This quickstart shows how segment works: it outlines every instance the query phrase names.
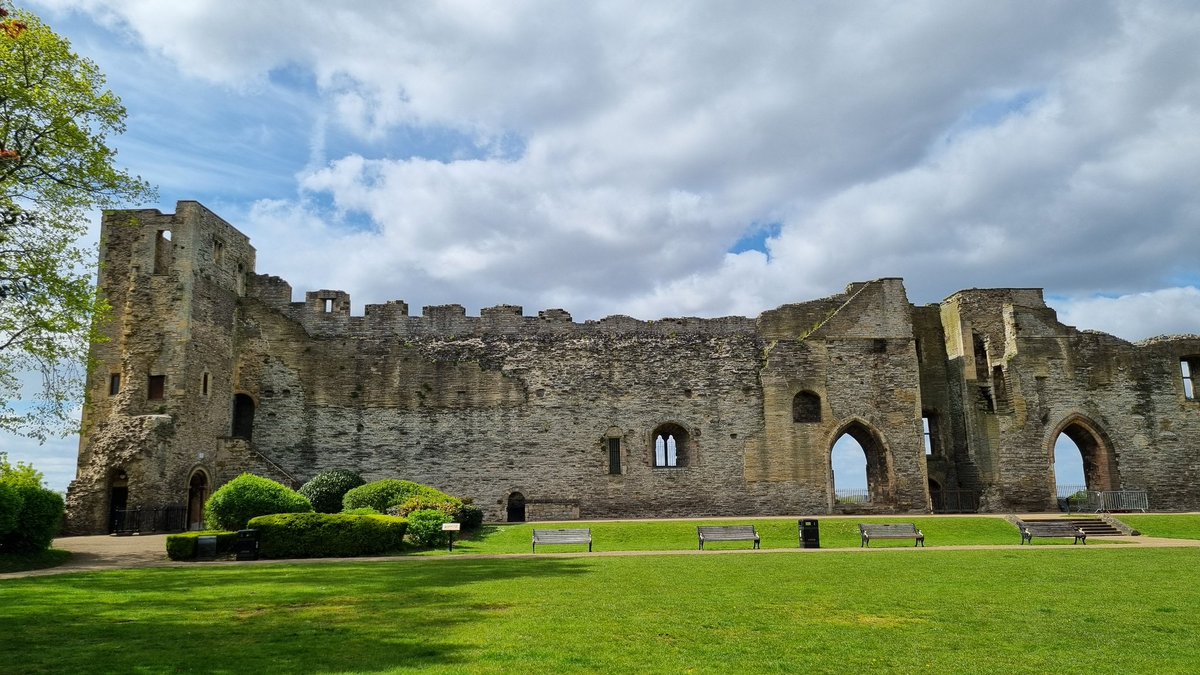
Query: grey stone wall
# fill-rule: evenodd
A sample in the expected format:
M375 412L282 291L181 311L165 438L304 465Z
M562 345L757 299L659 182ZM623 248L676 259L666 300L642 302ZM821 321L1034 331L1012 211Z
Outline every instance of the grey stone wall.
M255 251L245 236L197 203L180 201L176 214L142 211L108 212L103 221L100 285L114 309L89 378L77 477L68 491L70 532L105 532L115 491L127 490L129 506L199 505L203 495L246 470L297 486L323 469L354 469L370 480L398 476L475 499L490 520L504 520L510 495L521 493L529 519L929 511L931 478L942 490L979 490L984 510L1053 508L1053 444L1060 432L1086 442L1090 482L1109 488L1147 488L1157 509L1199 508L1200 404L1184 397L1178 360L1200 353L1200 337L1162 338L1137 345L1061 325L1036 289L973 289L955 294L939 305L913 307L899 278L854 283L838 295L770 310L757 317L634 319L622 315L577 323L561 308L526 316L522 307L499 304L470 317L462 305L426 306L414 317L403 300L366 306L363 316L352 316L349 294L338 290L311 290L298 302L285 279L255 273ZM849 507L835 502L829 450L846 433L865 447L871 503ZM667 428L679 442L679 466L655 467L654 434ZM235 395L254 408L249 438L234 437ZM926 456L921 416L933 416L934 453ZM165 376L163 399L149 400L148 377ZM610 467L609 439L619 439L620 467ZM119 393L108 395L113 373L123 378ZM801 413L797 401L816 402Z

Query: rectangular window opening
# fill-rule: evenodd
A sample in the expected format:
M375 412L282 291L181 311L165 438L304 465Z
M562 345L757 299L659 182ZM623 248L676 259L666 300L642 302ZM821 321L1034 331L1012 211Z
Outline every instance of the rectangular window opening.
M219 240L213 240L213 261L216 263L221 263L223 258L223 243Z
M923 438L926 455L930 456L938 454L937 440L935 431L937 425L936 416L931 413L925 413L922 419L923 429Z
M609 464L609 474L616 475L621 475L621 443L619 438L608 438Z
M160 230L156 233L154 256L153 274L159 275L168 273L173 261L173 249L170 230Z
M148 379L148 400L163 400L165 392L165 375L150 375Z
M116 396L120 391L121 377L120 373L112 373L110 376L109 396Z
M331 313L333 310L333 302L334 302L332 298L322 298L323 306L323 311L326 313Z
M1194 380L1193 375L1193 366L1200 362L1200 357L1182 358L1180 364L1185 396L1186 400L1197 400Z
M205 372L202 377L202 396L209 396L209 373Z

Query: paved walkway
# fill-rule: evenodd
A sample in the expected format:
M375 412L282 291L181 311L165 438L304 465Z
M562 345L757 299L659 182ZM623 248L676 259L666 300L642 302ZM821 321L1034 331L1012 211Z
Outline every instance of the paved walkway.
M734 549L710 551L684 550L656 551L618 551L587 553L558 553L482 555L470 554L434 557L413 555L381 557L309 559L302 560L215 561L202 563L170 561L165 554L165 534L133 536L87 536L58 538L52 547L72 552L71 559L63 565L48 569L0 574L0 581L5 579L95 571L155 567L188 567L222 565L283 564L301 562L308 564L354 562L401 562L501 558L518 558L673 555L774 554L872 553L929 551L1022 549L1031 550L1062 550L1057 546L984 545L915 547L907 546L891 546L883 548L823 548L819 549L773 548L754 550ZM1141 536L1135 537L1104 537L1106 541L1122 542L1120 547L1155 548L1200 548L1200 540L1168 539Z

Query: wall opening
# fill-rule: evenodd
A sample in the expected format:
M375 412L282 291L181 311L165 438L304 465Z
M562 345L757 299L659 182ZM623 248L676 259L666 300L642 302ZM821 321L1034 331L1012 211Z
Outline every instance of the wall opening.
M165 375L149 375L148 379L147 400L163 400L165 397Z
M202 374L201 390L202 396L206 397L209 395L210 375L207 371Z
M608 458L608 473L611 475L619 475L622 473L621 462L621 438L607 438Z
M109 396L115 396L120 393L121 379L121 373L110 373L109 390Z
M322 308L324 313L331 313L333 310L333 306L334 300L331 298L322 298Z
M507 522L525 522L526 518L526 505L525 498L521 492L513 492L507 497L506 518Z
M1056 497L1061 498L1069 497L1081 490L1094 491L1120 490L1120 483L1115 454L1110 444L1102 433L1091 423L1080 418L1075 418L1066 423L1054 437L1054 444L1051 450L1054 458L1053 473Z
M821 420L821 397L816 393L809 391L801 391L794 396L793 401L793 421L796 423L819 423Z
M213 239L213 262L217 264L221 263L223 259L223 255L224 245L222 241L218 239Z
M846 426L837 436L830 449L831 487L836 504L846 505L887 502L891 497L890 463L887 450L876 432L861 422L855 421Z
M173 250L172 239L170 230L160 230L156 232L153 271L153 274L159 275L168 273L173 262Z
M128 503L128 484L126 471L120 468L116 468L111 471L109 479L109 533L125 530L125 513Z
M938 419L936 414L929 411L925 411L922 418L924 449L927 456L941 455L938 434Z
M203 508L209 494L209 483L207 473L200 469L196 469L189 480L187 515L188 519L187 526L189 530L204 530Z
M657 468L670 468L687 466L689 457L689 437L687 431L681 426L671 423L667 423L656 428L652 434L653 466Z
M1195 385L1194 375L1200 368L1200 356L1190 356L1181 359L1180 364L1185 399L1190 400L1197 400L1197 395Z
M239 393L234 396L231 437L250 440L252 436L255 410L255 403L249 395Z
M973 342L976 380L979 384L983 384L987 382L989 377L989 365L987 348L986 343L983 337L977 334L973 334Z

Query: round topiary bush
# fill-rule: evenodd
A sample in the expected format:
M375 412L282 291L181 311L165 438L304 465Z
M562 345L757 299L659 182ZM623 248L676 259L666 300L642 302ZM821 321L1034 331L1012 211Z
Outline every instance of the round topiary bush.
M387 479L366 484L348 491L343 498L343 508L347 510L361 508L371 508L381 513L386 513L390 507L400 505L412 497L422 497L432 501L456 500L456 499L434 488L407 480Z
M313 508L307 499L295 491L272 480L248 473L244 473L216 490L205 505L206 526L211 529L236 530L244 529L248 521L257 516L284 513L312 512Z
M308 499L315 511L321 513L336 513L342 511L344 495L352 489L364 485L365 481L362 477L352 471L341 469L336 469L319 473L301 487L298 492Z

